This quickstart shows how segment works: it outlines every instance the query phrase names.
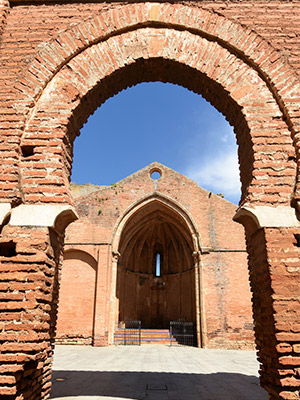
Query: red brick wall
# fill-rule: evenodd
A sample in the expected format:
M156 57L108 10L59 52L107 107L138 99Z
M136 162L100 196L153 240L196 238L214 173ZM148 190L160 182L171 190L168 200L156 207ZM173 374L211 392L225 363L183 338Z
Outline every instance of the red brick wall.
M84 344L92 344L94 320L95 285L96 271L97 263L91 255L81 251L72 251L70 250L65 253L61 277L60 286L58 316L56 336L56 342Z
M289 212L300 205L299 166L299 80L296 74L299 67L299 1L223 1L147 4L142 2L82 3L56 4L52 2L42 4L22 2L0 2L0 155L1 159L0 192L1 201L16 207L21 203L71 203L68 182L72 159L72 142L89 115L106 99L121 90L140 81L159 80L180 84L201 94L225 115L235 129L239 148L243 203L247 206L268 205L271 209L281 204ZM278 211L276 228L262 226L254 219L252 226L246 224L250 272L255 314L256 338L262 361L262 381L272 399L299 399L299 358L294 355L298 352L299 334L297 288L298 271L292 263L299 255L298 239L299 225L297 221L288 228L281 228L282 220ZM5 268L9 267L17 279L34 270L32 296L38 299L40 295L39 280L45 281L46 296L38 307L30 308L22 296L15 303L8 297L17 294L8 287L7 275L1 276L1 295L8 300L4 308L17 306L21 313L16 322L22 322L24 318L47 321L43 332L31 324L29 330L36 333L25 340L26 329L13 333L18 323L11 324L10 313L4 313L4 351L1 394L9 394L15 398L41 398L49 391L51 356L50 342L54 332L59 257L54 258L53 251L59 251L63 238L60 232L53 233L49 225L41 230L41 239L36 237L37 228L6 225L2 230L3 251L0 256ZM104 308L107 300L103 294L108 282L98 281L96 294L101 305L95 319L95 331L100 343L108 334L101 319L109 320L109 311ZM100 271L109 263L110 245L104 245L99 249ZM287 293L280 292L283 276ZM22 356L18 350L19 343L24 344ZM278 255L284 260L284 275ZM285 351L287 355L278 356L279 351Z
M54 340L57 308L57 294L58 268L62 255L62 249L59 239L53 231L49 233L48 228L38 227L13 227L5 226L1 240L1 251L7 242L16 245L14 250L12 246L4 248L11 250L5 253L1 252L1 300L0 304L1 310L1 332L0 337L1 343L0 366L0 389L1 397L9 399L33 399L44 398L49 391L51 385L49 381L51 374L51 365L53 350L49 345Z
M2 32L3 32L6 19L7 14L9 9L9 2L6 0L1 0L0 3L0 40L1 38Z
M299 69L299 43L300 29L299 24L295 22L295 18L300 12L299 0L287 1L250 1L241 2L233 1L203 1L199 2L181 1L181 4L205 9L215 12L233 21L248 27L268 41L277 49L284 52L284 55L295 69ZM3 39L7 50L15 42L21 44L17 48L18 53L28 56L42 41L47 41L57 33L71 23L79 22L101 11L119 8L121 4L126 4L130 2L100 2L96 4L92 3L49 4L37 5L30 5L25 1L11 2L10 14L7 24L5 35ZM2 0L3 8L7 6L8 2ZM23 24L17 23L22 19ZM8 33L14 33L11 37ZM28 63L29 59L23 61ZM30 25L30 30L26 28ZM21 63L18 68L22 67Z
M207 326L207 346L215 348L250 349L254 349L253 324L251 305L251 298L248 277L247 260L246 253L211 253L204 258L203 263L203 290L205 290L205 314Z
M253 325L244 233L243 228L231 220L236 210L235 205L198 187L196 183L170 169L157 164L162 172L162 178L156 182L150 178L151 165L120 181L117 185L98 190L94 186L95 192L75 199L75 205L80 218L67 229L66 243L86 245L93 243L111 243L118 220L132 204L154 194L153 190L167 196L188 211L198 230L202 248L201 265L203 282L201 296L204 304L203 329L207 347L236 348L253 348ZM136 284L142 274L127 272L125 280L123 268L119 267L119 286L121 316L131 319L136 319L139 306L138 294L140 286ZM181 315L178 300L190 307L192 303L185 299L188 293L194 292L194 287L187 292L178 290L174 292L169 288L180 288L168 281L174 278L170 274L167 278L165 293L166 309L177 309L177 318L190 317L195 323L195 297L192 310ZM104 280L109 279L109 269L104 258L100 263L108 277L100 276ZM107 299L111 297L111 285L108 284L102 296ZM69 279L67 292L72 292L75 278ZM109 330L109 321L105 320L102 332ZM74 193L80 193L80 187L74 186ZM59 320L67 320L66 316L59 315ZM143 291L141 302L147 297ZM84 301L85 293L82 300L78 297L78 302ZM200 298L196 300L200 308ZM151 312L151 304L147 311ZM62 275L64 277L64 264ZM148 319L145 323L151 323ZM60 312L64 313L62 307Z
M119 308L119 322L131 320L141 320L141 328L160 329L169 329L170 321L175 321L180 319L184 319L195 324L196 320L195 317L195 274L194 270L170 275L165 275L160 279L144 274L138 273L134 273L119 267L118 270L117 293Z
M85 33L86 39L82 37L77 28L77 38L70 39L70 35L62 36L58 40L54 39L58 31L68 29L70 22L77 22L110 8L120 11L120 3L110 3L90 4L39 5L31 6L22 3L11 8L2 40L1 63L0 77L4 90L4 99L3 112L5 116L2 132L11 141L10 149L3 147L3 155L6 161L2 163L6 176L6 181L3 185L3 196L24 197L29 201L66 201L68 197L64 195L66 191L63 187L68 179L70 149L63 145L61 149L48 141L47 151L54 151L53 156L65 158L66 171L59 171L59 167L52 161L47 163L49 168L57 169L56 180L47 179L41 166L46 164L39 154L39 150L35 149L36 157L25 160L22 166L23 180L21 194L17 184L19 171L10 165L19 159L18 144L22 129L22 121L32 107L44 86L43 79L49 80L51 74L63 64L63 58L73 47L73 52L77 52L90 41L89 34ZM289 129L276 118L276 129L271 138L279 128L281 136L272 144L274 151L278 151L275 146L280 145L290 157L288 163L282 155L281 162L287 171L284 177L276 175L273 161L264 156L265 160L257 158L254 167L258 169L270 165L270 171L263 171L275 180L267 184L275 184L280 180L281 201L285 201L293 194L286 189L293 181L288 177L294 174L294 153L291 142L288 138L296 128L293 118L298 118L296 110L297 97L291 88L295 86L292 67L289 71L289 63L283 64L286 59L294 66L298 50L298 24L293 24L293 35L287 33L287 27L292 16L296 14L299 5L299 1L283 2L254 2L259 8L252 7L249 2L228 2L225 7L223 2L200 2L197 7L204 9L216 10L218 14L206 14L201 17L208 20L203 27L205 36L216 32L223 44L230 49L240 42L242 48L237 47L237 52L245 52L245 59L256 70L260 67L259 75L269 86L281 111L275 111L272 107L264 112L264 117L253 115L256 121L260 118L266 119L268 112L275 115L283 113ZM264 181L255 182L262 172L254 171L252 177L250 165L253 161L246 132L242 133L246 128L241 126L241 118L228 100L219 94L221 104L211 95L217 88L212 88L207 91L192 86L188 79L176 82L170 69L168 79L160 72L161 79L165 79L179 83L200 92L219 109L223 112L240 133L238 140L242 150L241 165L244 192L251 179L256 186L248 190L248 195L256 200L263 195L259 186ZM280 56L259 37L246 31L247 43L241 37L243 28L234 25L231 21L243 24L250 23L254 33L256 27L253 16L256 9L258 33L268 41L275 40L274 47L282 49L283 40L286 44L281 61ZM80 127L91 112L100 103L94 104L95 99L90 99L80 112L81 117L76 117L72 127L73 134L77 134ZM257 126L255 136L262 136L255 144L262 157L265 145L272 145L261 130L268 126L272 127L272 121L264 121L264 126ZM50 56L51 47L42 54L44 46L38 47L41 42L50 40L55 47L60 43L64 44L63 50L58 50L56 56ZM225 20L217 16L221 13L225 16L231 30L229 39L220 28ZM35 146L40 146L40 151L45 152L44 136L40 133L35 139ZM68 85L62 89L69 92L70 99L65 101L74 102L74 97L78 96L75 89ZM232 90L232 96L246 112L246 104L239 103L242 93ZM134 16L139 12L142 19L143 8L139 5L127 9ZM30 186L32 182L44 181L44 193ZM251 119L254 110L252 106L246 118L249 128L255 129ZM100 96L100 102L122 88L111 84L112 92L107 92L104 98ZM168 13L177 17L176 10L183 16L184 11L176 4ZM155 79L155 68L151 66L153 77L145 75L139 79ZM264 197L264 201L272 203L272 192ZM258 100L252 100L256 107L261 105L262 92ZM66 120L56 126L62 134ZM258 56L247 55L258 47ZM124 87L134 83L127 73L127 83ZM29 132L30 141L23 141L24 147L35 137ZM254 73L252 85L259 81L258 77ZM51 120L57 113L57 108L51 111ZM152 14L155 20L157 11L154 7ZM124 19L112 16L118 19L120 24L124 24ZM32 121L34 132L38 121ZM274 28L278 33L280 23L280 35L274 35ZM29 170L34 167L36 172L34 176ZM39 118L43 115L43 111L36 109L39 113ZM56 194L46 196L46 193L53 193L55 187ZM244 84L244 91L251 89ZM114 14L103 14L106 18ZM224 79L220 85L226 87ZM66 76L59 79L71 80ZM265 99L265 105L272 101ZM21 99L16 105L16 97ZM30 76L26 71L29 65ZM187 21L179 21L184 25ZM238 38L233 37L235 31ZM30 62L36 57L35 63ZM24 23L19 24L20 18ZM230 86L225 89L231 91ZM261 91L261 87L254 90ZM21 112L17 117L16 112ZM279 163L280 157L275 162Z
M300 62L300 27L298 23L295 24L295 16L299 15L300 9L299 1L286 2L280 1L250 1L239 2L233 1L225 2L221 1L207 2L202 2L201 6L219 13L232 21L236 21L249 28L264 38L276 48L281 51L291 65L299 72ZM200 6L200 3L194 2L195 6ZM293 29L290 28L293 24Z

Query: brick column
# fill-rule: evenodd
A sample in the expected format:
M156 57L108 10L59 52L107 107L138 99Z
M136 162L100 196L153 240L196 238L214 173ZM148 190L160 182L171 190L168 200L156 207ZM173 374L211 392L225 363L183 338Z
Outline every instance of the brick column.
M62 237L47 227L12 227L6 226L0 242L1 260L0 289L1 293L1 324L0 385L0 395L8 395L7 399L35 399L44 398L50 391L51 368L53 351L52 345L55 333L58 286L58 276L63 246Z
M195 295L196 317L196 327L197 343L197 347L201 348L205 348L205 332L204 328L203 301L202 296L203 298L203 290L201 290L202 284L202 278L201 276L202 268L200 269L201 262L200 259L200 251L194 251L193 254L194 267L195 283Z
M120 252L113 252L112 255L111 269L110 280L110 285L111 289L109 291L109 327L108 340L108 344L114 344L114 334L118 321L118 314L119 310L118 301L116 297L117 275L117 271L118 261L120 256Z
M110 245L99 245L98 259L98 263L96 281L95 306L95 310L93 340L93 346L104 346L108 344L109 321L109 296L110 282L109 275L108 266L110 266L109 259L110 249Z
M259 217L259 213L255 215L255 219L250 220L240 214L236 218L245 225L246 231L247 248L249 256L250 283L253 294L253 309L256 341L259 361L262 365L260 370L261 384L268 392L271 400L299 400L300 374L300 268L299 264L300 248L300 227L296 219L290 219L287 214L280 222L279 217L282 210L274 209L272 220L264 221ZM276 226L276 221L282 224L287 226ZM261 226L268 224L273 226Z
M34 400L47 397L50 391L51 386L50 382L58 298L59 268L62 260L64 227L66 222L76 218L72 211L67 211L67 206L27 206L22 205L12 210L10 222L3 227L0 240L0 257L1 261L0 286L1 315L0 320L1 331L0 376L0 395L8 399L27 400ZM56 229L62 227L62 232Z

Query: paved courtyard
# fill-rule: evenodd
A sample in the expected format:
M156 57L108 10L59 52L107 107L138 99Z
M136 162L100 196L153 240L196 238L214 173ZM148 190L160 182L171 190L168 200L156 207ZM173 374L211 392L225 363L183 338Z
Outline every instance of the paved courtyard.
M267 393L259 386L258 373L258 364L256 360L255 352L247 351L210 350L187 347L175 347L147 345L143 346L115 346L100 348L96 348L80 346L59 346L55 350L53 380L53 387L50 398L54 400L123 400L170 400L267 400Z

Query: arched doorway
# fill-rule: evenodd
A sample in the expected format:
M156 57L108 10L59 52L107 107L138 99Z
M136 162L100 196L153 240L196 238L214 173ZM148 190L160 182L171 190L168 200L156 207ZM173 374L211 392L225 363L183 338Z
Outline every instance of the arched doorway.
M261 372L262 383L275 399L292 397L295 392L295 366L300 363L294 355L298 338L296 330L298 322L296 307L286 316L286 303L293 305L293 298L299 294L299 285L294 284L300 273L284 266L290 267L293 259L299 257L299 223L293 207L299 209L299 181L297 177L298 141L294 121L297 117L295 94L299 85L287 61L259 36L243 26L221 16L217 13L177 4L136 3L122 6L119 10L105 12L59 33L53 40L37 48L34 60L18 75L18 84L12 83L14 95L8 104L14 106L17 123L12 129L11 138L20 135L20 142L12 141L10 156L14 157L14 175L9 175L9 199L13 198L10 225L2 231L8 243L18 241L18 247L11 246L10 261L19 264L18 254L30 254L23 263L28 263L28 270L37 260L42 266L32 279L36 281L42 280L46 292L32 297L38 306L33 308L31 302L22 306L31 323L30 328L36 334L36 321L43 322L45 313L50 319L49 326L43 325L41 339L26 362L26 374L21 376L16 384L14 379L8 381L15 391L32 394L31 387L36 387L37 396L48 391L47 382L43 388L39 382L46 382L49 377L52 350L50 345L55 325L55 306L57 299L57 269L63 240L61 234L66 221L60 221L64 203L72 204L68 186L68 182L72 160L72 142L89 115L106 99L126 87L142 81L157 80L177 83L200 93L225 115L235 128L239 148L243 206L236 218L246 226L257 344L263 368ZM25 380L30 371L36 371L34 381ZM7 348L15 349L14 339L8 338ZM3 205L3 213L8 214L11 203ZM44 249L43 257L35 252L38 247ZM291 379L282 378L282 369ZM30 348L31 339L24 339ZM52 250L46 251L48 245Z
M116 295L119 302L119 322L132 319L140 320L143 328L161 329L169 328L170 321L181 319L196 323L196 283L195 276L196 272L193 255L196 250L191 231L182 216L158 197L147 201L145 205L141 204L123 227L118 250L120 254L118 262L117 283Z

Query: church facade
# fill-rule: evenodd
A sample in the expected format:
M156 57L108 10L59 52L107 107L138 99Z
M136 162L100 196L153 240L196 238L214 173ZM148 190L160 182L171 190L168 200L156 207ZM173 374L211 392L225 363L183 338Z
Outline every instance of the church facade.
M201 188L193 181L159 163L155 162L115 184L108 186L72 185L73 198L79 219L68 227L66 231L64 259L61 272L56 339L57 343L104 345L114 344L114 332L128 321L135 320L141 321L141 327L145 329L168 329L171 321L193 322L195 329L195 340L198 347L240 349L254 348L253 322L244 233L243 227L232 220L237 206L217 195Z

